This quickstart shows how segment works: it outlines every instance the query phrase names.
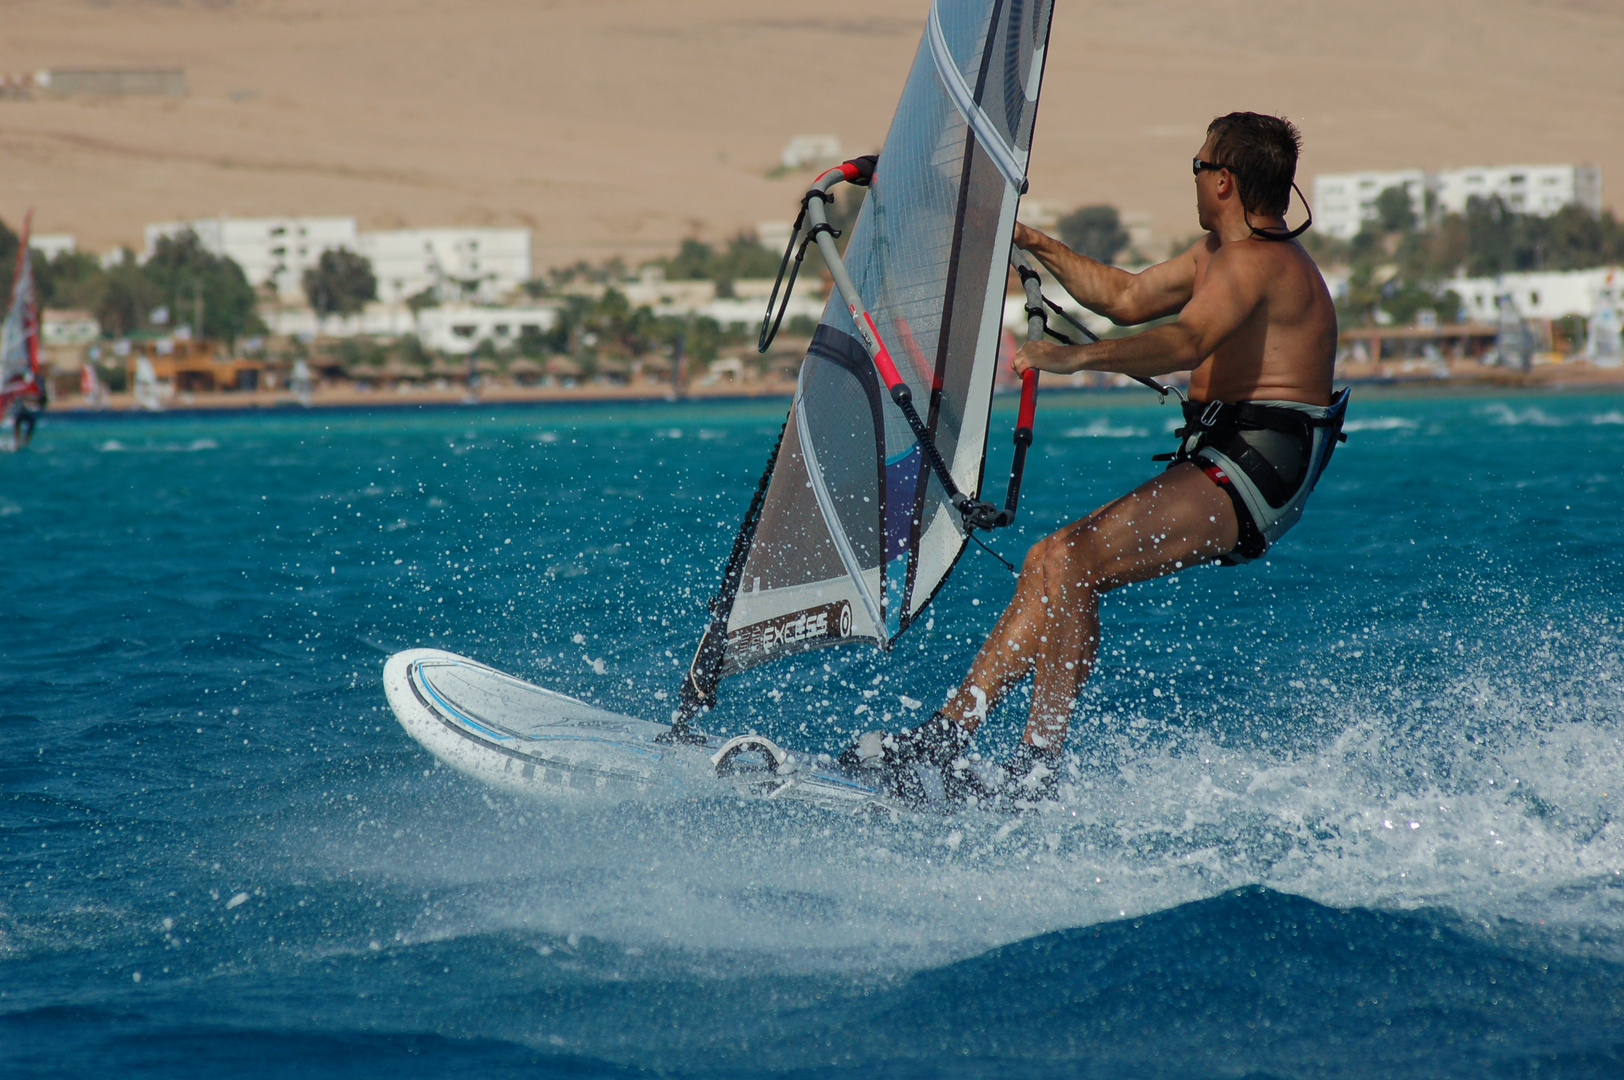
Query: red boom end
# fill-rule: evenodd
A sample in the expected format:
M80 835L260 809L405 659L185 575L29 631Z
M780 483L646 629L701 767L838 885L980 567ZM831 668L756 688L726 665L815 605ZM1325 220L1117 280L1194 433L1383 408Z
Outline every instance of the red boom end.
M1022 374L1022 389L1017 422L1017 428L1032 429L1035 419L1035 395L1039 373L1034 369L1029 369Z
M893 389L903 381L888 351L879 335L871 316L866 311L861 313L876 345L876 350L873 361L888 390Z

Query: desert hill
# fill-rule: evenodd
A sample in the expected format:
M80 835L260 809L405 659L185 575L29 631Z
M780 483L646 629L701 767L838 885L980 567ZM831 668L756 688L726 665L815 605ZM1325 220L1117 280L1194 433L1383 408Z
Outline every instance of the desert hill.
M0 4L0 72L92 66L182 65L190 90L185 98L0 100L0 216L13 223L32 204L40 232L74 232L88 249L139 245L144 222L207 215L348 214L370 227L448 224L524 224L533 230L536 265L663 252L688 234L716 240L761 221L788 218L805 176L770 177L784 143L795 133L836 133L849 154L878 147L920 36L926 0L195 0L11 0ZM1145 214L1164 238L1193 231L1188 163L1212 114L1240 107L1281 112L1299 121L1308 143L1301 178L1322 170L1594 161L1614 191L1624 184L1624 4L1575 0L1369 0L1338 4L1276 0L1058 0L1030 197L1056 209L1100 201Z

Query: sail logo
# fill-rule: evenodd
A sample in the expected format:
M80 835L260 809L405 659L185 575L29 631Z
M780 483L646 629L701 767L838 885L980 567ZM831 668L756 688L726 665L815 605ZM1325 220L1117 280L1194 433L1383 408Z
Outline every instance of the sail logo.
M850 637L852 630L852 610L849 602L822 605L740 628L729 634L727 650L741 654L756 654L780 651L793 651L796 647L821 639Z
M826 636L828 624L828 613L823 611L800 613L778 624L765 627L763 632L764 646L770 648L779 645L796 644L809 639Z

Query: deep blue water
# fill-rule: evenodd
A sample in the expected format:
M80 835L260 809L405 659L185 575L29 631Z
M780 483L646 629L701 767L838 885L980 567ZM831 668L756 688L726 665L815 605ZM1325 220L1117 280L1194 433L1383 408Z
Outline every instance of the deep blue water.
M693 647L706 599L782 417L783 403L45 421L31 450L0 459L0 545L8 588L0 640L0 1076L547 1076L1618 1077L1624 1069L1624 741L1623 396L1355 398L1350 431L1303 522L1263 565L1195 570L1107 598L1103 663L1073 730L1086 796L1066 814L889 822L726 802L608 813L515 802L434 766L384 710L379 671L387 653L420 644L450 648L617 709L659 716ZM830 750L876 717L906 723L902 695L934 701L956 680L1012 587L998 563L972 550L922 623L891 653L825 651L733 680L712 725ZM1128 399L1044 399L1020 529L993 541L1006 555L1150 474L1173 411ZM983 750L1006 751L1020 724L1018 701L985 730ZM991 477L1005 469L1008 414L998 414Z

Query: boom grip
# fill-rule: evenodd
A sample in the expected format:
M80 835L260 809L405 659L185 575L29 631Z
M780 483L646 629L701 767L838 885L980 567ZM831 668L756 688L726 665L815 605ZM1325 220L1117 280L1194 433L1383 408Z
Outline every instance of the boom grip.
M1022 388L1016 430L1016 438L1019 442L1023 431L1026 438L1030 442L1035 421L1036 393L1038 374L1036 369L1030 369L1022 373Z

